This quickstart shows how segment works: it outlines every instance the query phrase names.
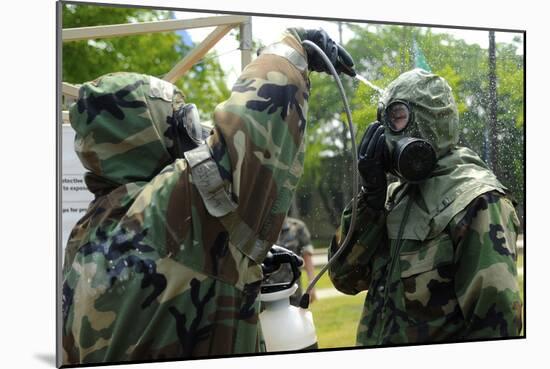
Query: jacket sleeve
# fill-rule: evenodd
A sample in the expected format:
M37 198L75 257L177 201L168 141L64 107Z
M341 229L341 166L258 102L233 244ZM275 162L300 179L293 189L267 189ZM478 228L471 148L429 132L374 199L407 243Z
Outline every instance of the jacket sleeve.
M287 31L280 42L269 46L251 63L244 70L233 87L229 99L218 106L214 114L214 131L207 141L229 196L236 205L236 210L224 216L220 220L228 231L232 242L242 251L257 262L262 261L270 246L275 242L289 207L295 188L303 170L304 150L304 139L309 91L309 81L307 75L307 59L296 32Z
M477 198L460 214L455 217L458 221L451 222L451 234L455 248L455 290L458 302L468 326L466 338L483 338L516 336L520 334L522 326L522 302L519 288L516 263L517 256L516 243L519 222L513 206L509 200L496 192L489 192Z
M381 246L387 244L387 240L385 222L385 216L382 211L377 212L367 208L361 196L359 199L357 212L356 227L349 244L329 268L329 277L336 288L343 293L354 295L364 290L368 289L371 279L373 260L373 256ZM329 260L336 253L340 244L347 234L351 220L351 204L349 204L344 211L342 215L341 225L337 233L333 238L329 250Z

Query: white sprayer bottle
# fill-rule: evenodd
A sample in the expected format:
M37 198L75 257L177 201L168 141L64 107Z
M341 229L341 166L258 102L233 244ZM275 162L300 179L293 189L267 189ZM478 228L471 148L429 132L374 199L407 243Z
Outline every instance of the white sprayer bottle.
M303 263L302 259L287 249L274 245L262 265L265 274L269 275L273 271L278 269L281 264L289 263L293 273L292 280L285 283L262 284L260 299L263 309L259 317L267 352L307 350L317 349L317 338L312 313L308 310L290 305L290 297L298 288L296 281L300 275L299 267Z

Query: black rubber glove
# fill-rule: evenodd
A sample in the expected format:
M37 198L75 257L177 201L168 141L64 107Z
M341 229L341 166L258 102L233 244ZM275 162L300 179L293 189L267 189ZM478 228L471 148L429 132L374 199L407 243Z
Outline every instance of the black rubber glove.
M379 122L374 122L369 126L364 135L359 146L358 153L358 169L362 179L363 190L365 194L365 199L367 206L375 210L382 210L385 204L387 187L387 180L384 165L385 159L388 155L385 141L384 128Z
M344 73L352 77L356 76L356 73L353 68L354 64L352 57L342 46L333 41L323 29L319 29L315 30L311 29L309 30L297 30L300 36L302 41L309 40L311 41L321 48L325 53L338 73ZM309 69L313 71L331 73L322 57L310 45L304 44L304 47L307 53Z

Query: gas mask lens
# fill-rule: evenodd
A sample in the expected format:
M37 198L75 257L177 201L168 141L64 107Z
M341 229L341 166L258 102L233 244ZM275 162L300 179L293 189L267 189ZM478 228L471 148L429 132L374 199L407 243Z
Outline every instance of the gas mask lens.
M384 120L387 125L392 131L396 133L401 132L407 127L411 120L412 115L410 107L406 102L402 101L394 101L385 109Z
M435 150L431 143L421 138L407 137L407 135L403 135L399 138L395 138L395 145L390 155L386 158L385 163L387 170L408 182L417 183L422 181L429 177L437 162L437 158ZM392 133L402 133L414 120L413 112L408 102L400 100L395 100L386 106L380 102L378 109L378 118Z
M200 123L200 119L198 110L195 104L185 104L178 112L178 130L181 132L186 132L188 136L194 143L198 144L202 143L203 137L203 131Z

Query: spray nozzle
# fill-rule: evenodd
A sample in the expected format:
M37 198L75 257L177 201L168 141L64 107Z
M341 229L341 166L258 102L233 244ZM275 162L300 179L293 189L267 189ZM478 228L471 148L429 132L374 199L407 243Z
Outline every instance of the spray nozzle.
M344 73L350 76L351 77L356 77L357 73L356 72L352 66L350 66L344 62L343 61L340 57L338 57L337 66L338 64L338 69L339 69Z
M304 293L301 298L299 304L299 305L302 309L306 309L309 307L310 297L309 293Z

